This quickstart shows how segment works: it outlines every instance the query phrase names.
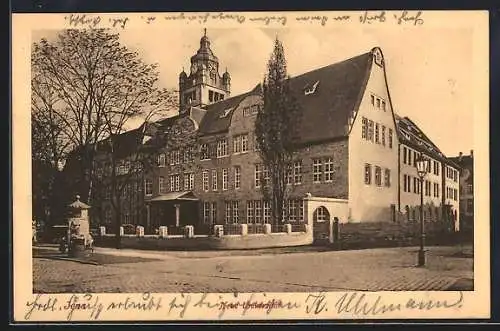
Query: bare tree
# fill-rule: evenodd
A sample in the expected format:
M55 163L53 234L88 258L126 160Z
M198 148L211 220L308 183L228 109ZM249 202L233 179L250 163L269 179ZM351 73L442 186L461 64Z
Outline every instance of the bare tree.
M259 148L259 152L265 168L262 189L265 199L270 200L273 223L278 224L285 214L285 204L288 195L287 184L287 179L297 146L298 138L298 125L300 121L300 108L294 97L290 88L283 45L277 38L274 44L274 48L267 66L268 70L263 83L263 107L259 112L255 124L255 131Z

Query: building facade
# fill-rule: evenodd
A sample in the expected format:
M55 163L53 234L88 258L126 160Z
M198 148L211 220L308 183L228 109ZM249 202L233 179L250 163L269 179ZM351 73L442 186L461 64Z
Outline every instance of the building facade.
M461 226L464 230L473 231L474 227L474 161L473 150L471 150L469 155L465 155L461 153L456 157L451 158L454 162L460 166L461 170L459 179L460 185L460 194L459 205Z
M412 121L395 114L387 81L386 65L380 48L376 47L364 54L290 78L290 87L301 109L299 148L290 167L287 179L288 193L285 219L291 223L304 221L304 196L313 196L346 202L348 213L340 222L376 222L395 221L402 215L410 220L415 219L414 209L421 203L414 159L419 153L431 159L431 168L424 185L426 204L436 208L429 211L429 217L458 209L459 193L458 187L459 167L444 156ZM154 150L156 161L155 168L143 172L143 187L133 186L129 190L142 197L134 202L134 223L153 229L161 225L180 226L188 224L205 225L243 223L271 223L271 204L263 198L262 187L266 185L268 174L260 158L254 130L254 123L263 102L260 84L249 92L234 96L230 95L230 76L227 70L220 76L219 61L210 48L210 41L205 32L197 52L191 59L190 75L182 71L179 77L179 114L151 125L155 130L142 127L133 131L138 135L143 132L142 142L137 140L133 144L148 144L159 133L168 134L167 144ZM315 219L322 220L335 217L319 208L314 214ZM104 196L100 206L107 220L111 209ZM454 221L458 225L458 214Z

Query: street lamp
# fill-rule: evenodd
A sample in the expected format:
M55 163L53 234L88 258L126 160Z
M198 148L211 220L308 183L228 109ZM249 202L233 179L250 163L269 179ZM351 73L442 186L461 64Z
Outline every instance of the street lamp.
M425 158L420 154L416 161L416 166L418 175L420 179L420 192L421 196L420 209L420 220L421 224L420 231L420 248L418 252L418 266L420 267L425 266L425 253L424 249L425 239L424 218L423 201L423 180L427 173L429 168L429 159Z

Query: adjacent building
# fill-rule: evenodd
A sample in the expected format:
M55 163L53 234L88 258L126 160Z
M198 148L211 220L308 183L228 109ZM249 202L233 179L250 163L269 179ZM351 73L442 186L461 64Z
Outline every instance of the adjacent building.
M459 153L458 157L451 158L454 162L460 166L461 170L459 179L460 185L460 198L459 202L460 226L462 230L471 231L474 229L474 161L473 150L471 150L469 156L462 153Z
M301 140L287 178L289 198L286 204L286 221L293 223L305 222L304 196L324 198L326 203L346 205L345 213L330 215L327 208L317 208L313 214L316 222L338 216L341 222L392 222L401 219L415 220L419 217L416 208L420 205L419 182L414 162L420 153L432 161L424 186L427 218L452 217L458 230L459 166L447 158L431 140L409 118L396 115L387 82L386 63L381 49L376 47L361 55L290 78L291 88L301 108L300 134ZM268 179L267 171L260 158L254 132L254 122L263 103L260 83L247 93L231 96L231 78L227 70L220 76L219 61L210 48L210 41L206 34L201 39L198 51L192 56L189 75L183 70L179 76L179 114L126 133L129 145L148 144L157 134L170 133L169 143L154 150L156 165L154 169L144 172L128 190L135 197L123 213L122 223L143 224L148 230L162 225L181 226L187 224L203 225L242 223L267 223L271 221L270 203L264 199L261 189ZM104 195L99 202L99 223L109 223L113 211ZM127 172L126 163L120 171Z

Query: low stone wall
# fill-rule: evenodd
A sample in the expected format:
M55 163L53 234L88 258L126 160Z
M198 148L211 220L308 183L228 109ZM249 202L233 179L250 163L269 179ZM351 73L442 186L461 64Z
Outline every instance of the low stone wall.
M298 232L267 233L261 234L242 234L233 235L223 234L219 236L213 235L169 235L165 236L159 235L144 235L141 230L135 235L121 235L121 248L127 248L153 250L225 250L248 249L299 246L310 245L313 241L312 230L306 227L306 231ZM94 245L104 247L115 247L116 243L116 238L114 234L109 234L103 233L95 239Z
M420 222L366 222L364 223L347 223L339 224L339 240L335 244L342 249L383 247L404 246L411 246L420 244ZM426 244L430 245L449 244L453 244L460 239L459 234L454 231L450 231L445 221L425 222Z

